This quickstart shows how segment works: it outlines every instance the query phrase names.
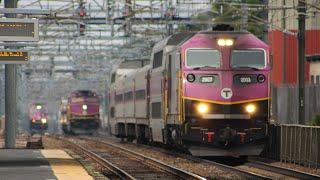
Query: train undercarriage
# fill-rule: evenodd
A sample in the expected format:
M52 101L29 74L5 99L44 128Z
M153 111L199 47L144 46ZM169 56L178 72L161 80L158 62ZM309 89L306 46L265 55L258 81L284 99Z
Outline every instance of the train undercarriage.
M73 135L82 134L92 134L96 132L99 127L99 120L97 119L91 119L87 118L89 119L72 119L70 120L66 123L62 124L62 129L65 134L75 134Z
M264 131L257 131L253 128L246 131L248 133L240 132L236 133L236 130L228 127L215 132L212 129L196 128L191 131L192 127L187 124L183 126L177 125L168 125L162 130L163 140L162 144L184 150L195 156L231 156L236 157L252 155L259 155L264 149L267 137ZM130 142L135 140L139 143L145 144L152 143L152 128L146 125L141 125L118 123L116 126L116 137L123 139L126 138Z

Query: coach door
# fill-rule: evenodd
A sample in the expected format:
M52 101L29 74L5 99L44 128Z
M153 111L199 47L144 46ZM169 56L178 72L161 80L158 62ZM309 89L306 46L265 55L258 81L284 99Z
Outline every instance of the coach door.
M179 106L178 92L179 92L178 88L179 80L180 60L180 55L181 54L176 51L170 53L167 57L167 78L167 85L166 98L166 102L167 106L165 114L165 119L166 123L171 124L177 124L178 117L179 113L178 108L179 110L178 104Z
M164 65L163 60L163 50L156 52L153 55L152 68L150 72L150 121L150 125L152 133L152 137L154 141L161 142L163 141L162 129L164 128L163 111L162 112L163 106L163 94L164 80L163 69Z

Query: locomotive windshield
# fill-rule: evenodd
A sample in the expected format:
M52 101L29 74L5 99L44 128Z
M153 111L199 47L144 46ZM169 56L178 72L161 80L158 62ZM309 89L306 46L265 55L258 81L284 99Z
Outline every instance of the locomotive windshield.
M259 68L264 68L266 64L265 54L263 50L233 50L232 52L231 63L231 67L234 68L248 67L249 68L256 68L261 69Z
M83 97L81 96L91 97L96 96L94 95L96 94L91 91L84 90L80 90L75 92L71 95L74 97Z
M221 61L221 56L219 51L218 50L210 49L189 49L188 48L187 53L186 63L188 67L212 67L216 68L220 67Z

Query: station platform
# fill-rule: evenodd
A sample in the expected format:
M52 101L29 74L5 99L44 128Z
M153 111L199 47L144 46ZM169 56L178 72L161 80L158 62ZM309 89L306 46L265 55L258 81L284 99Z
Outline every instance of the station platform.
M82 165L62 150L44 150L22 149L0 149L0 180L57 180L55 179L64 180L91 180L93 179L82 166Z

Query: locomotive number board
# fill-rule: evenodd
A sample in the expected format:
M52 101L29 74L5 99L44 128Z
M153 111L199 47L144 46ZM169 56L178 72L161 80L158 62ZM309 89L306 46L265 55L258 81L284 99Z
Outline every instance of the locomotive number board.
M0 18L0 41L14 41L12 42L21 41L28 41L26 42L33 41L38 41L39 39L39 33L38 29L39 24L37 19L27 19L7 18Z
M28 53L27 51L14 51L4 50L0 50L0 64L23 64L27 62L29 60Z

